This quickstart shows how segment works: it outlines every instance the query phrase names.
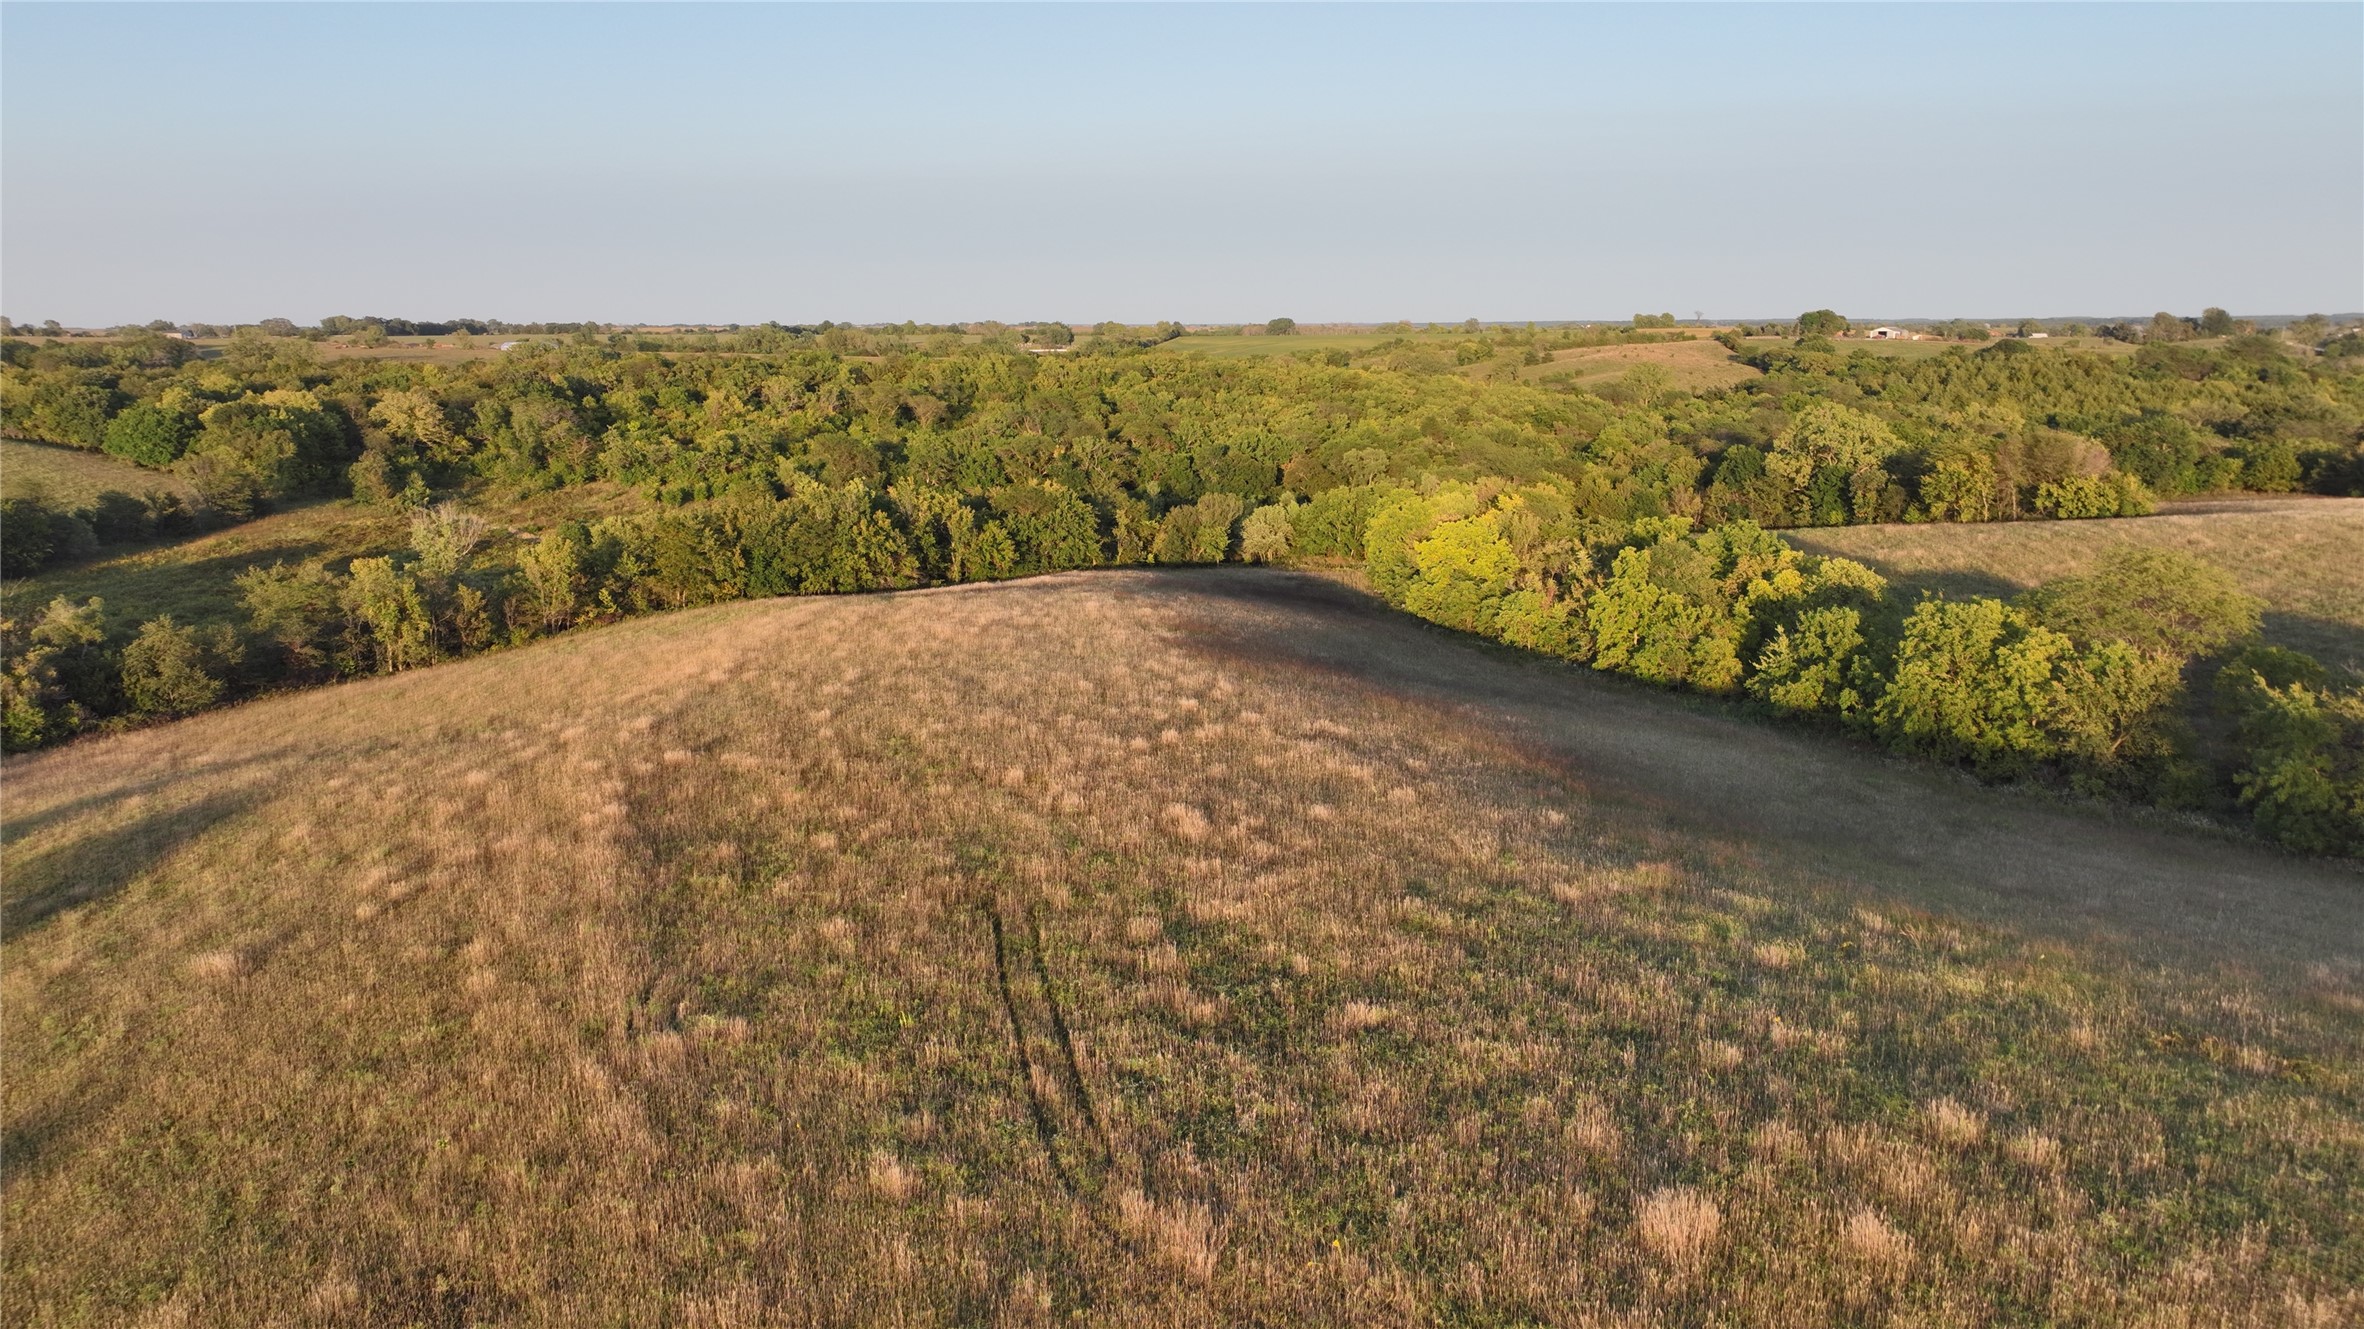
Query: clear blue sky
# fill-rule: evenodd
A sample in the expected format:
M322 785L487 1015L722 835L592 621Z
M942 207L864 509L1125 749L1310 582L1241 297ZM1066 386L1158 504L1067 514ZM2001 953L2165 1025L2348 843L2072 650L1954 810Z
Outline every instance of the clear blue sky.
M1860 317L2335 311L2364 308L2364 5L1467 6L5 5L0 11L0 311L73 324L362 314L644 321L1446 319L1612 318L1643 311L1770 317L1826 305Z

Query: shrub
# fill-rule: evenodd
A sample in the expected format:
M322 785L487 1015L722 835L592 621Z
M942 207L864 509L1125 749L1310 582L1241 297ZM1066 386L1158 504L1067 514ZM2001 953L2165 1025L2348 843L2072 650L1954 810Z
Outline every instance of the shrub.
M2100 476L2070 476L2038 485L2033 505L2039 513L2058 519L2082 519L2145 515L2154 509L2152 499L2140 480L2122 472L2113 472Z
M19 497L0 500L0 574L9 577L29 576L39 572L51 562L56 543L51 511L35 498Z
M2223 570L2183 552L2143 546L2123 546L2106 553L2088 574L2056 579L2022 595L2017 603L2037 622L2084 642L2119 641L2140 650L2185 659L2214 652L2254 634L2259 629L2264 602L2245 593Z
M2243 754L2243 766L2234 777L2242 802L2251 808L2260 831L2292 848L2311 853L2364 854L2364 692L2331 690L2297 681L2278 687L2259 675L2243 691L2238 740Z

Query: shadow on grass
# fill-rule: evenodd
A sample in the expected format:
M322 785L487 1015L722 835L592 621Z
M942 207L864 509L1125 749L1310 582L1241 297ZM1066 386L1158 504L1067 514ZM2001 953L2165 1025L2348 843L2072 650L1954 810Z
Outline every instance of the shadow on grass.
M5 904L0 906L0 940L13 940L64 910L108 896L195 837L252 806L257 797L249 791L224 792L187 804L154 811L121 826L91 834L10 867Z
M2270 643L2301 651L2327 664L2364 674L2364 629L2349 623L2302 614L2269 611L2264 615L2262 636Z
M140 562L157 551L129 554L118 560L78 565L7 583L9 609L30 614L58 595L76 602L95 595L104 599L110 622L120 624L170 613L185 624L241 621L244 616L234 578L248 568L348 552L319 539L290 539L191 560L163 558Z
M1963 908L1995 921L2089 939L2107 936L2187 962L2201 957L2290 968L2314 961L2353 963L2364 912L2354 864L2298 858L2200 826L2148 819L2128 809L1979 784L1954 769L1898 757L1813 726L1777 723L1727 702L1669 692L1483 642L1388 611L1371 596L1305 577L1215 571L1135 575L1142 590L1261 608L1266 614L1185 614L1181 639L1197 656L1229 666L1269 669L1433 711L1455 713L1592 799L1638 807L1690 833L1788 847L1817 872L1835 869L1924 907Z
M61 1101L28 1112L0 1126L0 1171L14 1184L20 1184L60 1159L51 1147L64 1139L78 1124L109 1109L120 1100L120 1093L88 1090Z
M136 797L143 797L197 780L218 777L253 766L277 761L289 755L285 749L274 749L231 760L197 762L161 770L137 780L108 787L101 791L64 801L33 813L12 812L0 818L0 846L11 845L50 825L58 824ZM0 899L8 898L6 892L0 892Z

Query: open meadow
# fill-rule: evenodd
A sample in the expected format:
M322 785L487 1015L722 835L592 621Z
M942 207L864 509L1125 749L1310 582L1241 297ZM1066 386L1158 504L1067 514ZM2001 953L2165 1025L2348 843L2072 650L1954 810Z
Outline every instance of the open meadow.
M1317 353L1338 350L1358 355L1384 343L1400 341L1450 352L1456 346L1479 335L1456 330L1451 331L1300 333L1276 336L1259 333L1249 334L1193 333L1159 344L1159 349L1180 352L1196 352L1223 358Z
M1663 387L1691 392L1730 387L1762 376L1757 369L1739 362L1725 346L1709 339L1665 343L1578 348L1556 351L1546 363L1522 368L1520 377L1532 380L1565 375L1575 386L1590 389L1621 376L1638 366L1651 366L1665 374Z
M278 698L10 761L1 1003L9 1255L0 1313L11 1324L767 1324L2348 1325L2364 1315L2364 878L2132 813L2028 797L1429 628L1319 579L1254 569L1101 572L909 594L749 602L632 621L454 665Z
M140 467L101 452L0 437L0 498L30 497L69 509L86 506L110 490L141 498L152 492L170 492L189 502L195 493L183 480L167 472Z
M1856 559L1906 587L1956 595L2013 595L2047 580L2084 573L2108 550L2126 545L2175 549L2223 569L2266 604L2265 639L2330 661L2364 665L2364 500L2307 496L2235 496L2167 502L2148 517L2089 521L2032 521L1959 525L1893 524L1787 531L1784 538L1811 552Z

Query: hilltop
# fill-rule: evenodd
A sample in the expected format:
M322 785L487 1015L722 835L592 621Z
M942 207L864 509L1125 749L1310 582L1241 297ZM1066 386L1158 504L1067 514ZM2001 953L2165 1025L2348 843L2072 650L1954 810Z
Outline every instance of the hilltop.
M1248 569L1154 569L874 596L745 602L634 620L436 668L275 698L10 761L5 961L8 1319L16 1323L818 1322L856 1320L1180 1323L2342 1323L2364 1312L2353 1199L2364 1180L2364 883L2353 873L2137 814L2018 794L1425 627L1324 580Z

